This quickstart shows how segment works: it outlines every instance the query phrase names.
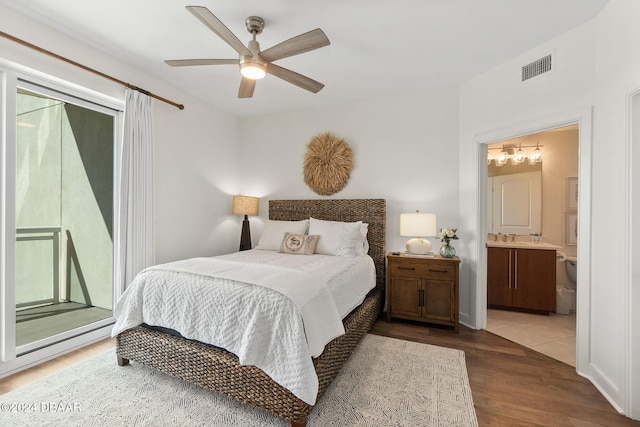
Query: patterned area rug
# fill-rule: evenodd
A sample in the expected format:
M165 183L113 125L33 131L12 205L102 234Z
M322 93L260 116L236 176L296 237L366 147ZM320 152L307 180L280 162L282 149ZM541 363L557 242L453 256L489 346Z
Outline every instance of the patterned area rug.
M0 403L2 425L25 426L223 426L288 426L289 423L261 410L247 406L155 371L133 362L127 367L117 367L115 353L111 350L1 396ZM368 334L363 340L310 416L307 426L478 426L467 375L464 355L462 351Z

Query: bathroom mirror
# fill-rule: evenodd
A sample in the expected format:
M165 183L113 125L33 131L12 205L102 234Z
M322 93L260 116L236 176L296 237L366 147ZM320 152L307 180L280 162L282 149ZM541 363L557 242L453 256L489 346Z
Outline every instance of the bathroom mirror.
M542 232L541 224L542 206L541 163L533 165L519 165L517 173L504 166L500 167L489 168L489 175L487 183L487 229L489 233L494 233L526 235Z

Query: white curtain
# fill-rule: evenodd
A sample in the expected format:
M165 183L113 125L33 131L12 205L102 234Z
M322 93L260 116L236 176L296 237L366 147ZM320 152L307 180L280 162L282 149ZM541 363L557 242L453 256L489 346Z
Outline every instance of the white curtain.
M117 277L123 281L124 287L128 286L138 272L155 263L155 241L153 199L153 135L152 98L135 90L127 89L124 117L124 134L121 154L119 223L120 241L117 259Z

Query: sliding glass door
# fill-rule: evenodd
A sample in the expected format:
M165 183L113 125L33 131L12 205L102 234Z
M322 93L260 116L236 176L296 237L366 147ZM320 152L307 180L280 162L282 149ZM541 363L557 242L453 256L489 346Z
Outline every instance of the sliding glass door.
M22 82L17 90L16 199L16 343L18 354L46 344L50 339L72 330L112 316L113 294L113 250L114 116L47 94L40 88Z
M118 232L113 216L117 209L117 141L121 140L122 105L108 98L59 81L48 80L0 66L0 199L0 368L0 376L108 335L113 319L114 300L121 292L121 286L114 287L114 256Z

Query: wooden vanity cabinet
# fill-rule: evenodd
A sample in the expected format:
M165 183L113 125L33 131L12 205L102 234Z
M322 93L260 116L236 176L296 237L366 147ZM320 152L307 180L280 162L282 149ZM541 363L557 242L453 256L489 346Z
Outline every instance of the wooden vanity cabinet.
M488 247L487 282L487 300L489 308L505 308L533 312L547 313L555 311L556 307L556 250Z

